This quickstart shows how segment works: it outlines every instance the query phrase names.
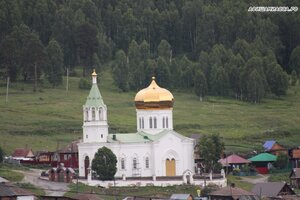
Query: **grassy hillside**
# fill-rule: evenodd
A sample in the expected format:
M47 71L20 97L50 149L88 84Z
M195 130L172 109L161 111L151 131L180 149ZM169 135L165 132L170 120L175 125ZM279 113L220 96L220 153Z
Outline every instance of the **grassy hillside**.
M176 130L181 133L188 136L193 133L205 134L212 133L220 133L225 139L226 147L228 151L245 151L257 149L261 148L261 143L266 139L275 139L284 145L292 146L300 144L300 86L290 88L288 95L282 98L266 99L260 104L256 105L231 99L218 97L208 97L204 102L200 102L193 92L172 91L175 98L174 115L174 125ZM64 145L70 141L81 137L82 133L82 108L89 91L78 89L79 78L71 77L69 90L67 94L64 86L54 89L46 86L38 92L32 93L32 85L19 82L11 84L9 99L8 103L5 102L5 83L1 83L0 88L0 132L1 136L0 145L4 148L7 153L11 153L14 148L27 146L33 148L34 151L46 149L53 150ZM136 92L123 93L119 91L113 83L110 73L105 72L99 79L99 86L104 100L108 107L108 115L111 132L134 132L136 128L135 109L133 100Z

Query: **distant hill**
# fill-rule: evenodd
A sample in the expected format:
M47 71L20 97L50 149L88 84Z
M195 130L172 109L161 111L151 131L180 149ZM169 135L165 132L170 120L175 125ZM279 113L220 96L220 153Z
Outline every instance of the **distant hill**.
M300 85L289 88L287 95L281 98L266 98L260 104L256 104L235 100L231 98L207 96L202 103L194 94L187 90L170 90L173 94L175 99L174 114L174 126L177 131L188 136L194 133L201 134L219 133L225 139L226 150L231 152L260 150L265 139L275 139L281 144L288 147L300 145ZM0 88L0 133L1 137L0 144L7 153L11 153L15 147L31 147L33 151L42 150L54 150L82 136L82 108L89 91L78 89L79 77L69 77L69 92L65 90L66 79L64 77L64 85L54 89L49 86L45 82L43 88L36 93L32 92L32 85L19 82L13 83L10 89L9 102L5 103L5 85L2 81ZM104 101L108 107L109 126L111 132L136 132L136 116L134 102L135 92L122 92L114 85L110 71L104 71L99 78L99 85Z

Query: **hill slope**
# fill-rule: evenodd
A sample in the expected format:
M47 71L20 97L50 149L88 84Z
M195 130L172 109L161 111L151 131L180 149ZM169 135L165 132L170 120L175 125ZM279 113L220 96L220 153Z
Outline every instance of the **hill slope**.
M290 89L287 96L281 99L266 99L259 105L218 97L207 97L206 101L200 102L196 96L190 92L177 92L172 91L175 99L174 114L174 126L177 131L188 136L193 133L205 134L214 133L218 133L225 138L226 148L229 151L247 151L261 148L261 143L266 139L275 139L284 145L293 146L300 144L300 108L299 95L300 87L297 86ZM48 88L36 93L32 93L32 86L27 84L19 83L12 84L10 89L9 102L5 104L5 83L0 86L0 111L0 132L1 136L0 144L7 153L11 153L15 147L31 147L34 151L47 149L52 150L61 147L72 140L78 139L82 134L82 107L88 94L88 90L82 90L78 89L79 78L71 77L69 90L67 94L64 86L54 89ZM134 132L136 129L135 109L133 100L135 95L135 92L122 93L114 86L110 73L105 72L99 79L99 86L104 100L108 107L108 115L111 132Z

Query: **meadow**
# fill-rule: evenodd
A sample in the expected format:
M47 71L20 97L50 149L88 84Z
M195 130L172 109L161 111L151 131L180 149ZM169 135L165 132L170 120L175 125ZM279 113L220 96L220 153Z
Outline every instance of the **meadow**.
M194 133L201 134L219 133L225 142L227 152L246 152L262 149L262 143L268 139L274 139L286 147L300 146L300 85L290 87L286 96L278 98L274 97L265 98L259 105L228 98L209 96L201 103L193 91L175 91L170 89L174 96L175 102L173 113L174 123L174 129L184 135L189 136ZM82 107L90 90L78 89L79 77L69 77L69 90L66 92L66 80L64 76L64 85L57 88L51 88L47 83L43 83L43 88L34 93L31 84L26 84L22 82L12 83L9 90L8 103L5 96L6 88L5 82L0 82L0 146L5 150L6 154L11 154L16 147L26 147L31 148L35 151L42 150L57 150L71 141L82 137ZM114 85L110 72L104 71L98 78L98 84L103 98L108 108L108 118L111 133L136 132L136 116L134 102L135 92L122 92Z

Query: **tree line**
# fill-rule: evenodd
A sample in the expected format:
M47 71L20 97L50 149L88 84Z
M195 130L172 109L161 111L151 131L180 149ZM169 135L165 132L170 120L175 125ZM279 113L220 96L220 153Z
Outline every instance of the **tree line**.
M260 1L255 3L237 2L226 0L221 1L209 0L180 0L168 1L146 0L142 1L132 0L29 0L25 1L17 0L0 0L0 71L2 79L9 77L13 81L18 80L33 81L35 90L40 79L47 79L54 87L61 84L63 75L68 67L72 73L76 66L82 66L83 76L93 68L102 69L103 64L113 61L111 67L116 85L123 91L136 90L148 84L151 75L155 75L159 84L164 86L194 90L200 99L207 95L233 96L238 99L258 102L267 94L284 95L287 89L287 73L293 77L291 82L295 83L300 72L300 17L297 12L281 13L256 13L247 11L250 6L267 6L269 1ZM300 6L299 1L277 1L275 6Z

